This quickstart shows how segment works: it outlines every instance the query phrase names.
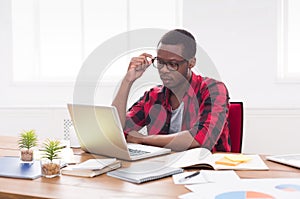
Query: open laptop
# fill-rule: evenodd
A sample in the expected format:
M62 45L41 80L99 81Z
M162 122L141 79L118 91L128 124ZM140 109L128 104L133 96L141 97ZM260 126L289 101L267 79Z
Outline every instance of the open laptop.
M267 156L266 159L271 161L283 164L290 166L295 167L300 169L300 154L288 154L284 155L279 155Z
M125 138L117 111L115 107L111 106L98 106L90 105L68 104L68 108L75 130L80 145L83 150L90 153L132 161L151 157L169 153L172 150L164 148L145 145L129 143L126 142Z

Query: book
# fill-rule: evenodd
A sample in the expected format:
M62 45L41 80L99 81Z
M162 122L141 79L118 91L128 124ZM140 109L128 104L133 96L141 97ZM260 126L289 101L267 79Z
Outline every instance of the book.
M146 162L135 163L130 166L131 167L124 168L109 172L106 174L109 176L123 180L134 183L138 184L154 180L159 179L173 175L184 172L182 168L174 168L167 166L161 162L157 162L145 161Z
M28 179L35 179L41 176L41 169L40 162L38 161L34 161L30 163L27 163L21 162L19 157L13 157L3 156L5 157L0 157L0 176L3 177L15 178Z
M61 170L61 173L65 175L69 175L81 177L94 177L100 175L109 171L111 171L121 167L121 162L117 160L114 158L109 158L105 159L90 159L76 165L70 165L66 167Z
M195 149L190 149L186 151L181 152L172 154L168 156L166 162L172 167L179 168L177 167L183 168L194 167L203 169L224 170L269 170L268 166L264 162L259 155L255 154L251 154L247 155L243 154L227 153L211 153L208 149L204 148L193 148Z

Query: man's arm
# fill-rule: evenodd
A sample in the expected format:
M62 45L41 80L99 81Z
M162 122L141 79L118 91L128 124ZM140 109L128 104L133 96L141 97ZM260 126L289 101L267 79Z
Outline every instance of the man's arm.
M173 149L171 150L176 151L183 151L192 148L200 147L200 145L193 137L190 133L190 132L186 130L174 134L164 135L152 135L146 136L141 134L136 131L131 131L127 136L127 141L129 142L143 144Z
M211 150L226 151L230 150L228 139L228 121L227 123L228 115L228 105L229 97L227 89L224 83L211 79L206 79L206 85L201 90L203 102L200 106L200 119L198 124L193 128L189 129L189 131L194 138L201 146Z
M150 64L152 62L146 59L148 58L152 59L152 55L146 53L142 53L139 57L135 57L131 59L127 72L115 97L112 103L112 105L116 107L119 115L122 126L124 129L126 117L126 106L130 89L135 80L142 76L142 75Z

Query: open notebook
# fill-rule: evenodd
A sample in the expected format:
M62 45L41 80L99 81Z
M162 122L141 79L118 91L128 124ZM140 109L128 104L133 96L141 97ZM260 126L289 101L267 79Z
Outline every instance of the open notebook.
M129 143L127 144L122 128L116 108L112 106L104 106L84 105L68 104L68 109L73 122L77 137L82 149L88 152L101 155L132 161L151 157L169 153L172 150L164 148L145 145Z
M259 155L255 154L242 154L226 153L222 152L218 153L211 153L208 149L204 148L194 148L185 151L171 154L165 157L166 160L171 167L190 168L188 167L204 169L225 170L269 170L268 166L264 162ZM244 157L241 159L245 159L245 161L240 161L235 160L230 162L229 159L236 159L236 158L240 159L240 157Z
M295 167L300 169L300 154L288 154L284 155L279 155L267 156L266 159L271 161L283 164L290 166Z

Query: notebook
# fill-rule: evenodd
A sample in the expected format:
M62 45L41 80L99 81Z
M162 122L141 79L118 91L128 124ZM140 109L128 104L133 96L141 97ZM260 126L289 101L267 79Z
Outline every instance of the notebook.
M0 157L0 176L3 177L15 178L30 179L35 179L41 176L41 168L40 163L39 161L35 161L32 163L23 163L21 162L19 157Z
M179 168L195 168L204 169L225 170L269 170L268 166L264 162L259 155L255 154L248 154L226 153L222 152L212 153L208 149L204 148L195 148L176 153L171 154L165 157L167 162L169 163L171 167Z
M107 175L112 177L138 184L170 176L183 172L183 169L179 168L174 168L167 166L164 164L160 162L150 162L146 161L148 162L144 162L136 164L135 164L127 168L124 168L113 171L107 173Z
M117 160L114 158L111 158L107 159L90 159L76 165L70 165L62 169L61 172L62 174L75 176L84 177L94 177L121 167L121 162Z
M295 167L300 169L300 154L287 154L283 155L279 155L267 156L266 159L271 161L283 164L290 166Z
M77 137L81 147L85 151L100 155L117 158L130 161L138 160L142 159L170 153L172 151L169 149L145 145L129 143L127 144L122 128L116 108L112 106L100 106L88 105L68 104L68 108L75 130Z

